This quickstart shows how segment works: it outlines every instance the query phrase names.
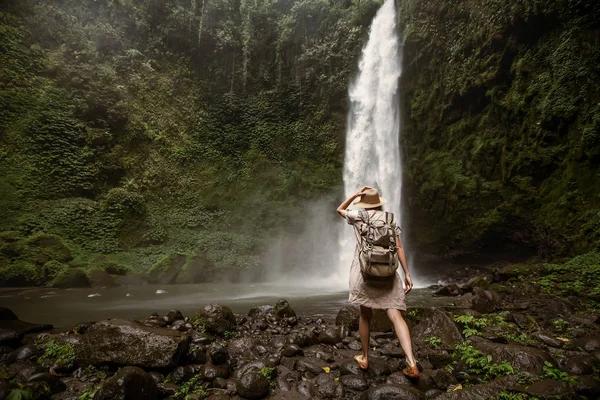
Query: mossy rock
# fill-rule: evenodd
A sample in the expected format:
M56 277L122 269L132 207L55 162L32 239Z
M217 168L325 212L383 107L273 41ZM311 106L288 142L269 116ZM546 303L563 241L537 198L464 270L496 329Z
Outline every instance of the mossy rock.
M127 275L130 271L130 269L126 266L120 264L109 262L108 262L103 265L104 272L105 270L107 274L113 275L117 275L122 276Z
M89 287L90 283L89 279L86 273L82 269L76 268L72 268L70 269L64 270L51 281L50 286L58 288L68 288Z
M148 273L149 279L154 282L164 284L172 284L176 282L177 277L181 271L187 259L185 255L177 253L172 253L158 261L150 270Z
M280 320L281 319L291 317L295 317L296 315L295 311L291 308L290 304L284 299L278 300L274 307L274 312L276 319Z
M192 323L195 328L210 333L223 336L236 330L237 323L234 315L231 309L226 306L218 304L209 304L197 312L192 319Z
M44 264L42 269L44 276L44 280L51 280L53 279L69 268L69 266L65 264L55 260L50 260Z
M203 255L197 255L188 259L181 269L178 275L177 275L175 283L180 284L190 284L210 281L211 273L214 268L214 264Z
M59 236L44 233L40 232L26 239L26 243L28 247L28 251L27 258L38 263L43 264L51 260L55 260L61 262L70 262L73 258L71 249L64 244Z
M35 264L28 261L20 260L10 264L7 266L0 269L0 286L7 287L18 287L35 286L40 285L43 281L43 274L41 268Z

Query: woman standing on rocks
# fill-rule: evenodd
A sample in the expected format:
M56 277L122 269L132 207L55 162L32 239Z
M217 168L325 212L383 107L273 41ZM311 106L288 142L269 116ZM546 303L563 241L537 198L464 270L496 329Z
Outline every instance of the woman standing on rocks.
M353 304L360 305L359 331L363 353L354 357L361 369L367 369L370 334L370 322L372 314L372 309L385 309L393 325L401 346L406 355L407 367L402 370L403 374L411 378L419 378L419 371L413 354L411 339L408 327L400 312L406 310L405 297L411 290L413 285L406 261L406 257L399 236L400 231L395 222L393 214L384 212L382 207L387 201L380 197L376 189L366 186L347 199L337 208L337 212L354 228L358 242L355 250L350 272L349 293L349 301ZM366 274L361 266L361 242L364 238L369 226L373 225L384 226L389 226L393 231L389 238L391 242L389 249L395 252L392 256L398 258L405 275L404 289L399 274L394 271L391 275L382 279ZM353 203L354 207L364 209L364 211L352 210L346 210L358 196L360 201ZM395 266L398 261L394 260Z

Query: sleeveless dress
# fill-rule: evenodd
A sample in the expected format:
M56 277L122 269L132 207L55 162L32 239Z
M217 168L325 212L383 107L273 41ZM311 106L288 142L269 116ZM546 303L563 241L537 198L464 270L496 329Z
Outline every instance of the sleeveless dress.
M349 299L350 303L376 309L391 309L406 310L404 287L399 272L397 272L394 278L384 287L369 285L363 278L360 268L358 242L355 249L350 272L349 289ZM356 233L360 228L361 224L364 224L358 210L351 210L347 212L346 217L348 224L352 225ZM370 219L385 219L384 212L376 210L367 210ZM400 235L401 230L394 222L393 227L398 235Z

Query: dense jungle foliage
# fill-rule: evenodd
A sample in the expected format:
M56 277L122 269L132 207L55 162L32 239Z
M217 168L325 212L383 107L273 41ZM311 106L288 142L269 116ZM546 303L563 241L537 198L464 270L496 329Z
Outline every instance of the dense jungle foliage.
M85 283L85 272L100 268L113 274L146 273L159 282L193 282L213 278L216 271L259 268L266 241L288 221L302 215L305 201L340 193L348 83L352 76L380 0L7 0L0 4L0 285L62 284L63 279ZM547 257L598 249L600 241L600 45L600 13L594 3L582 0L468 0L398 0L399 26L405 42L403 89L405 111L403 139L408 242L429 253L446 258L524 243Z
M5 269L3 284L39 283L55 273L44 262L61 262L85 268L126 268L141 271L179 260L209 272L216 267L258 267L265 238L280 229L283 220L300 212L299 202L332 193L340 186L347 86L374 15L380 5L378 1L272 0L155 0L13 1L0 5L0 148L0 229L3 243L0 266ZM33 259L30 255L39 251L39 241L69 249L70 257ZM38 272L25 279L17 271L25 269Z
M435 254L456 255L491 251L504 254L533 250L543 256L572 255L600 248L600 67L600 4L585 0L532 0L520 1L498 0L402 0L400 4L405 45L403 82L405 111L404 128L405 197L408 210L406 227L419 248Z

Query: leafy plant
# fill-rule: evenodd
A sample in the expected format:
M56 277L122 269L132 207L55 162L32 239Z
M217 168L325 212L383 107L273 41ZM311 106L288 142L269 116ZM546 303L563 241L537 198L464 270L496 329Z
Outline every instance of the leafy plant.
M98 386L93 386L87 387L83 393L78 397L78 400L93 400L96 393L101 387L101 385L96 385Z
M174 396L175 399L187 399L189 394L195 394L204 395L205 393L204 387L202 385L202 380L200 375L196 375L187 381L181 384L181 386L179 390Z
M455 348L452 357L465 363L469 370L469 373L473 374L482 375L485 380L492 379L496 377L513 374L516 372L509 362L494 363L492 357L473 347L466 341L455 346Z
M572 378L569 374L556 368L549 362L545 360L543 370L543 376L546 378L551 379L571 385L574 385L578 383L576 379Z
M268 367L264 367L259 370L259 373L263 375L266 379L270 380L273 378L273 374L275 370L274 368Z
M566 321L560 318L552 320L552 324L556 330L565 330L569 325L570 324Z
M459 323L464 326L463 333L467 338L471 336L481 334L480 329L486 327L488 323L485 318L477 318L472 315L464 314L466 315L460 315L454 318L454 321Z
M71 368L74 364L76 359L75 350L71 344L64 344L51 340L42 344L38 344L38 348L43 349L43 354L37 360L43 365L49 366L52 362L56 362L58 364L67 368Z
M34 396L33 392L30 389L26 388L25 389L22 385L18 385L20 386L19 388L15 388L11 390L6 398L6 400L33 400Z
M431 347L436 348L440 346L442 342L441 339L435 336L430 336L432 337L428 337L423 341Z

